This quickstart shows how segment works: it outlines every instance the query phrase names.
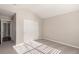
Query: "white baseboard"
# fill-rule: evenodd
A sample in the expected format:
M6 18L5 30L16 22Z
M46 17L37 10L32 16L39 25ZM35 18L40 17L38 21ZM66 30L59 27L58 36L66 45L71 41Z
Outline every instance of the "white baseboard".
M79 47L77 46L76 46L69 44L58 41L48 38L44 38L47 40L48 40L61 44L72 47L79 49Z
M17 44L14 46L20 46L25 44L23 43L19 43L21 44Z

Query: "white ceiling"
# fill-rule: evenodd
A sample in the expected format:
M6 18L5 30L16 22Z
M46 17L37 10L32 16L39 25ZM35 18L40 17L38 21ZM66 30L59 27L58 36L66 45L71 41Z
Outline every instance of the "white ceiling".
M27 6L21 5L21 7L27 7L29 9L41 18L45 19L50 17L62 14L74 11L79 10L79 5L71 5L63 4L65 5L61 4L63 5L55 4L41 4L37 5L25 5Z
M14 6L12 5L4 4L0 4L0 15L3 16L10 17L15 13Z
M14 13L11 12L3 9L0 9L0 15L3 16L7 17L11 17Z
M0 9L0 13L2 13L6 15L11 15L16 12L15 9L16 11L16 7L17 7L30 10L31 11L41 18L43 19L47 19L46 18L58 15L70 12L79 10L79 5L75 4L77 5L65 4L25 4L21 5L23 4L19 5L14 5L16 4L12 5L14 4L10 5L0 5ZM5 11L1 10L2 9L7 10L7 11L3 12ZM8 12L9 11L11 12Z

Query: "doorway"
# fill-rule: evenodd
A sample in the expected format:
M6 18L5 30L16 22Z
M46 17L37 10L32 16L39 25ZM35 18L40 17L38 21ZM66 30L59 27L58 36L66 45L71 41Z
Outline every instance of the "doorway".
M2 37L3 41L10 41L11 40L10 31L10 22L8 21L4 23L3 24L3 39Z
M16 22L13 20L5 20L7 19L3 20L5 19L0 19L0 44L4 43L2 42L13 41L16 45Z
M1 20L0 21L0 44L1 44L6 41L10 41L11 40L10 31L10 26L11 22L9 21L4 21L3 19Z

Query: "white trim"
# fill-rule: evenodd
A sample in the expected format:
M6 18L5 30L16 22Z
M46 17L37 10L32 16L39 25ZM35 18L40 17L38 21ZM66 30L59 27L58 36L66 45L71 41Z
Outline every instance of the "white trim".
M65 43L58 41L45 37L47 38L44 39L48 40L61 44L72 47L79 49L79 47L77 46L72 45L67 43Z
M17 46L21 46L25 44L23 43L19 43L21 44L17 44L14 46L13 47Z

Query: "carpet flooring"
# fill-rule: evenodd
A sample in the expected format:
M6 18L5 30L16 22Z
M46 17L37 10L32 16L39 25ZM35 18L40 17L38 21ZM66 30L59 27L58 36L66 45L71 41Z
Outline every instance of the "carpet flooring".
M14 46L14 50L15 49L17 53L22 54L58 54L62 51L51 47L38 42L34 41L29 41L31 42L24 43L20 45L16 46Z

